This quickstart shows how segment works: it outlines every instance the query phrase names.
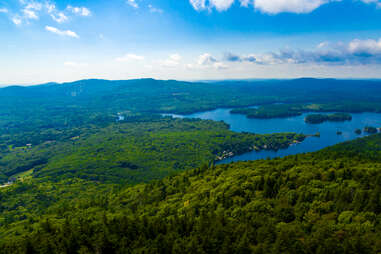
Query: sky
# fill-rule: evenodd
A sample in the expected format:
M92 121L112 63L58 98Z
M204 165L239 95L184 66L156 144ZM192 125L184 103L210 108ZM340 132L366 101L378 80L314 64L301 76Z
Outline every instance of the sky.
M323 78L381 78L381 0L107 0L0 0L0 86L16 84L25 85L49 82L64 82L91 78L116 79L150 78L163 79L196 80L249 79L314 77Z

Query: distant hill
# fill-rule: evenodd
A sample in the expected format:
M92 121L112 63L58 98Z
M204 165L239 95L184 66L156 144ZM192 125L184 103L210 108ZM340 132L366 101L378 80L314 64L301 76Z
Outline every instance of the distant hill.
M158 112L188 113L221 107L233 107L280 102L293 103L332 103L357 102L380 103L381 93L381 81L361 80L344 80L303 78L305 79L285 80L251 81L224 81L212 83L195 83L170 80L166 81L147 79L113 81L92 79L60 84L52 83L41 85L25 87L14 86L0 89L0 104L2 108L0 112L6 110L8 106L19 107L21 102L33 108L35 104L49 107L56 105L71 107L84 107L92 109L105 107L116 110L128 110Z

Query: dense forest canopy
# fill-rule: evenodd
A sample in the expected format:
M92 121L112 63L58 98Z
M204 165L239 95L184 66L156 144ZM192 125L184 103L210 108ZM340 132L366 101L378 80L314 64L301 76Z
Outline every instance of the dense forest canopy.
M303 107L307 104L317 104L309 108L317 108L322 111L367 112L381 112L381 81L315 79L220 82L209 83L173 81L163 81L150 79L113 81L101 80L85 80L61 84L51 83L43 85L27 87L9 87L0 89L0 121L1 133L12 134L36 128L44 128L55 127L60 128L78 126L88 123L96 123L102 121L107 121L108 117L115 117L118 112L148 113L162 113L166 112L184 114L213 109L220 107L243 107L251 105L278 103L296 103Z
M85 80L62 84L52 83L28 87L9 87L0 89L0 253L304 253L377 253L381 251L380 233L381 135L375 135L329 148L313 153L274 159L215 166L215 161L254 150L278 150L303 141L310 133L284 133L264 135L232 132L226 123L195 119L178 119L162 116L162 112L186 114L221 107L234 108L232 112L256 118L286 117L307 112L342 112L331 116L331 120L348 117L347 113L366 112L381 112L381 81L317 79L217 82L207 83L142 79L125 81ZM363 132L376 134L378 126L367 126ZM261 105L257 108L248 108L252 105Z
M27 171L35 178L48 178L56 181L59 179L78 178L101 182L122 183L136 183L161 178L174 172L197 167L204 163L212 163L223 158L228 155L240 154L256 149L270 149L275 150L286 148L294 142L304 140L305 136L301 134L288 133L267 135L259 135L247 133L233 133L224 122L219 122L185 119L173 119L168 116L144 121L124 122L113 123L101 128L96 126L83 127L75 131L50 133L48 140L40 144L39 140L29 140L29 146L25 146L25 141L17 147L9 147L0 154L0 182L19 175Z
M3 219L0 235L0 253L173 253L379 253L381 249L381 134L326 148L319 152L278 159L236 163L211 167L205 166L154 182L100 193L101 186L89 187L86 195L76 197L69 202L62 200L52 206L41 216L31 216L42 212L34 210L29 219L9 224ZM37 189L25 181L0 192L3 207L9 205L9 195L20 193L26 197L38 195ZM45 200L65 190L64 185L56 185L54 192L48 183L41 183L41 188L48 188Z
M307 123L314 124L318 124L329 121L330 122L339 122L350 121L352 120L352 116L350 114L346 113L335 113L333 114L310 114L305 117L305 122Z

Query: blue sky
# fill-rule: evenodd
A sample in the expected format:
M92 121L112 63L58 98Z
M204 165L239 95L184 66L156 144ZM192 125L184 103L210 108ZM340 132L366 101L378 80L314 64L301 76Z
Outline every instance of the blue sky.
M162 79L200 80L207 79L272 78L321 77L354 78L381 78L381 0L112 0L108 1L96 0L50 0L0 0L0 84L32 84L53 81L60 82L88 78L125 79L147 77Z

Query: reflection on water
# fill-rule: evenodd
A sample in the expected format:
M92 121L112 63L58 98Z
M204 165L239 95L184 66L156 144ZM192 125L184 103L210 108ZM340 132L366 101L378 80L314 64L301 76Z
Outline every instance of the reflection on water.
M235 114L230 114L230 109L216 109L216 110L186 115L179 115L167 114L171 116L181 118L193 118L208 119L218 121L223 121L230 125L231 130L238 132L248 132L260 134L266 134L287 132L291 132L307 134L314 134L318 132L321 134L320 138L314 137L308 138L300 144L290 146L289 148L277 151L254 151L241 155L226 159L219 163L226 163L234 161L242 161L278 157L283 157L289 155L316 151L329 146L342 142L354 139L358 137L364 136L364 134L360 135L355 134L355 129L362 129L367 126L381 127L381 114L371 113L352 114L352 121L342 122L327 122L315 125L305 123L304 119L307 113L300 116L286 118L264 119L248 119L245 115ZM340 135L336 134L339 131L343 133Z

